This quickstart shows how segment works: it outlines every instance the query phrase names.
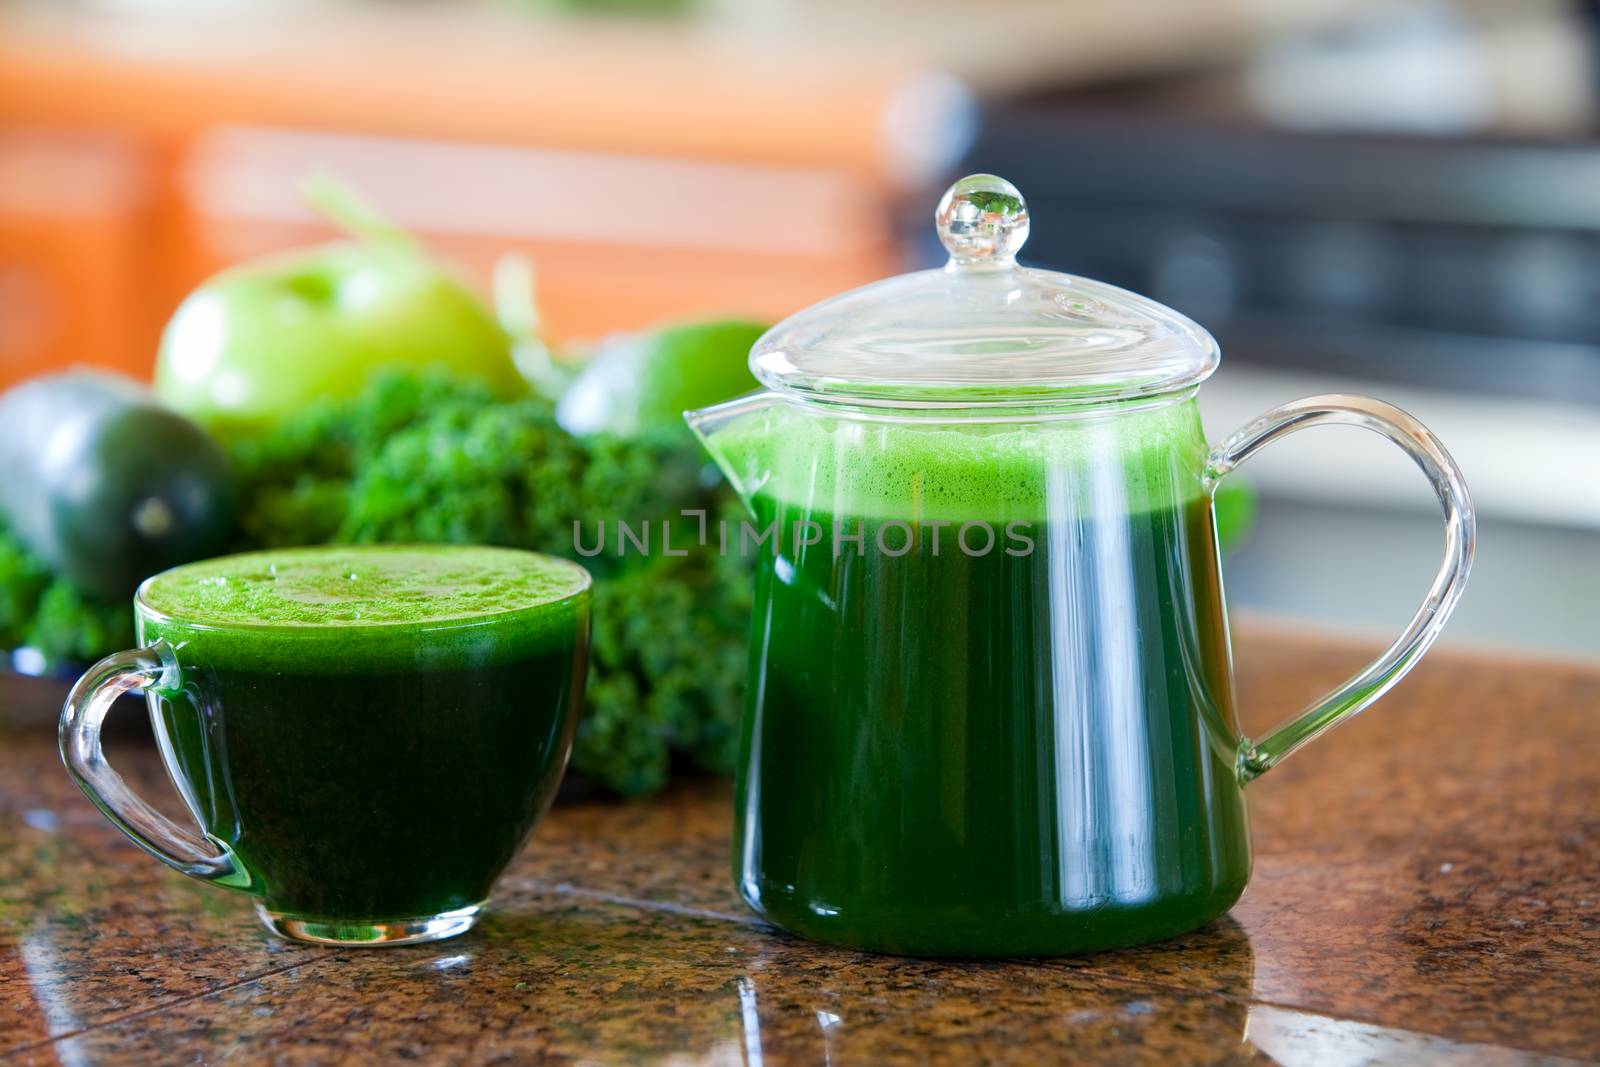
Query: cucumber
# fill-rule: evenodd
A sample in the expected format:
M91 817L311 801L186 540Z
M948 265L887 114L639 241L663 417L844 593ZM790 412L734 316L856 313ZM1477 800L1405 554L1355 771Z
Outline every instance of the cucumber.
M128 596L143 578L174 565L218 553L226 547L233 529L233 487L228 459L218 443L192 421L162 406L145 386L123 376L87 370L76 370L27 381L0 395L0 516L19 539L60 573L87 592L106 598Z

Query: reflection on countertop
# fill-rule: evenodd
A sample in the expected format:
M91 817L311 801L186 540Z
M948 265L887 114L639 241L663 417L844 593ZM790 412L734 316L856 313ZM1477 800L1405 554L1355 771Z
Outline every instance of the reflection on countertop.
M26 1063L170 1062L483 1061L790 1063L1089 1060L1135 1062L1545 1062L1600 1053L1600 914L1600 671L1446 652L1432 657L1386 701L1250 787L1258 866L1250 889L1231 915L1181 940L1077 959L959 964L875 956L812 945L775 932L740 906L728 877L729 788L719 781L688 785L648 802L559 805L507 877L479 930L451 943L377 951L321 949L278 942L258 928L245 901L168 873L126 844L76 792L58 767L48 733L16 726L0 738L0 1050ZM1337 681L1371 650L1244 628L1239 633L1242 714L1258 730ZM159 797L167 786L153 751L128 742L111 755L138 789Z

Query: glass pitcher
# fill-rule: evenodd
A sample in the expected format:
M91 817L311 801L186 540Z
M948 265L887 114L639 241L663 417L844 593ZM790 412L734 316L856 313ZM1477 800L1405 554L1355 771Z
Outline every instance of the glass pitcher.
M1219 362L1218 346L1202 327L1154 301L1098 282L1016 264L1029 224L1025 201L1007 181L981 174L953 185L935 213L949 265L865 285L793 315L757 341L749 365L769 390L686 416L751 513L738 545L758 554L748 694L737 785L734 878L748 904L777 925L808 938L871 950L926 956L1049 956L1112 948L1178 935L1223 914L1241 895L1252 867L1243 786L1305 743L1371 704L1403 676L1435 639L1464 587L1474 547L1474 516L1460 471L1432 432L1383 401L1344 395L1309 397L1268 412L1213 449L1203 435L1195 393ZM1357 424L1391 439L1423 469L1444 508L1444 565L1404 634L1362 672L1258 740L1240 734L1212 499L1221 479L1269 442L1303 427L1327 423Z

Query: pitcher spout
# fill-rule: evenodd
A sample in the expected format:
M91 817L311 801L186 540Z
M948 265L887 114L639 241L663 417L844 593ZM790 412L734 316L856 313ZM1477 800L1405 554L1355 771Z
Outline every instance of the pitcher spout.
M769 430L764 415L782 401L776 392L764 391L750 394L706 408L684 412L684 419L746 507L751 507L753 497L770 476L766 461L771 451L765 444Z

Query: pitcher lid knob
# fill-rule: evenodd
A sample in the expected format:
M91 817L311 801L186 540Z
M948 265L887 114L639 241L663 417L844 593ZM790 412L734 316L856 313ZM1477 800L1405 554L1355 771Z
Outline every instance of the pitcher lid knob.
M950 269L1003 269L1014 265L1016 254L1027 238L1030 226L1027 206L1018 189L1005 179L989 174L975 174L960 179L945 192L936 210L935 221L940 240L950 255Z

